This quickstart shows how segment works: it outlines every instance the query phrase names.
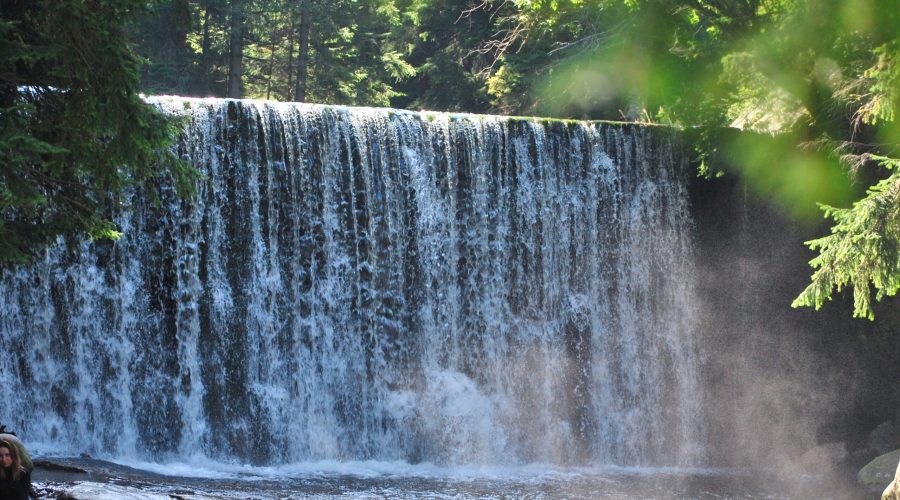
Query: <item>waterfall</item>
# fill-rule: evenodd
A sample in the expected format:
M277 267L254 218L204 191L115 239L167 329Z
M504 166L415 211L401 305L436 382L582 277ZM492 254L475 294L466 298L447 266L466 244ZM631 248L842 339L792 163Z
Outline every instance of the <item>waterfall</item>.
M165 178L158 203L139 191L130 195L116 220L124 235L118 242L87 241L74 251L62 243L46 250L32 265L5 271L0 278L0 333L7 355L0 357L0 420L31 442L50 443L67 452L158 460L198 456L263 464L318 460L399 460L445 464L555 464L692 465L703 458L699 361L692 298L692 249L685 163L673 132L653 127L249 101L161 97L149 101L184 122L176 153L203 173L190 200L180 200Z

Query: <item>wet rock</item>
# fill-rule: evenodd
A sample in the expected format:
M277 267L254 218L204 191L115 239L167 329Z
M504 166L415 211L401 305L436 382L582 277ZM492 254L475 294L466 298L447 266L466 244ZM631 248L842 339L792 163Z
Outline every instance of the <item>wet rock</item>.
M58 495L59 500L171 500L172 496L165 494L150 492L136 488L103 483L91 482L79 482L67 488Z
M44 483L32 483L31 494L31 499L56 499L60 497L60 490L56 486L56 485Z
M34 463L34 467L49 471L58 472L81 473L87 473L87 471L83 469L78 467L65 465L52 462L45 460L36 460Z
M857 478L864 486L873 491L881 491L894 479L900 458L900 449L881 455L870 462L858 472Z

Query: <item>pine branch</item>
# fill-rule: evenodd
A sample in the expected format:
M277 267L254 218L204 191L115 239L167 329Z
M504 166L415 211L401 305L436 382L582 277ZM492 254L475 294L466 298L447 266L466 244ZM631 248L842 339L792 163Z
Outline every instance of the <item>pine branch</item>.
M836 222L828 236L806 242L811 249L820 251L809 263L815 270L810 285L793 301L792 307L813 307L817 310L831 298L834 290L840 291L847 287L853 288L854 306L854 316L874 320L872 293L874 287L876 301L895 295L900 288L900 159L881 157L871 157L883 166L893 170L892 175L872 187L865 197L847 209L823 206L824 214Z

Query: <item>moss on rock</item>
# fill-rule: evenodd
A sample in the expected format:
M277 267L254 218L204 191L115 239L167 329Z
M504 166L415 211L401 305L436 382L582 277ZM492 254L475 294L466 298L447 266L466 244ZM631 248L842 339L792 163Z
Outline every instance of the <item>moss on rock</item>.
M858 480L869 489L873 491L881 491L894 479L898 464L900 461L900 449L887 453L879 456L870 462L860 470L857 476Z

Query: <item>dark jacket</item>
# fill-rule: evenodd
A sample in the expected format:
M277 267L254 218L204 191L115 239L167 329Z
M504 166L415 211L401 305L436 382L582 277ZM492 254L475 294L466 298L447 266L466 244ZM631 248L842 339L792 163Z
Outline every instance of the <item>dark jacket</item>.
M20 471L20 475L18 480L12 480L12 469L8 468L3 471L3 476L0 480L0 500L28 500L31 487L30 473L24 469Z

